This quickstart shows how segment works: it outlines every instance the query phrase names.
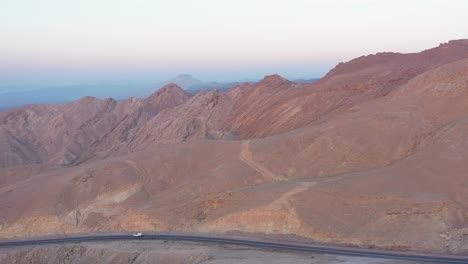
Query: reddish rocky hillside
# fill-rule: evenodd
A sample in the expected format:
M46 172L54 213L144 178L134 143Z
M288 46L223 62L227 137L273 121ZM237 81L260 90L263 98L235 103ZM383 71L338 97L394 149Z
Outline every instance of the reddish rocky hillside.
M141 99L119 102L86 98L66 106L31 106L2 112L2 144L11 154L2 156L3 167L0 171L0 236L5 237L84 232L128 230L176 230L210 232L235 232L293 235L320 241L365 246L468 254L468 152L468 41L454 41L434 49L416 54L380 54L357 59L338 66L317 84L296 84L274 74L255 84L244 84L224 93L217 90L202 92L190 98L175 86L161 90L156 99L168 93L175 103L161 110ZM58 126L56 136L73 132L77 143L54 145L36 135L47 135L42 130ZM68 114L58 122L54 118L85 102L88 106L79 117ZM75 166L54 169L51 164L58 161ZM126 109L134 109L134 118L125 118ZM41 164L19 166L33 161ZM12 156L15 151L28 154Z
M49 163L60 165L76 165L96 155L95 146L106 142L106 150L111 149L115 146L132 138L138 128L162 110L176 106L185 102L189 99L190 95L175 85L169 84L146 99L138 99L132 98L122 102L118 102L112 99L101 100L91 97L87 97L71 103L62 105L32 105L0 112L0 167L9 167L28 164Z
M317 83L309 84L291 82L277 75L268 76L258 83L241 85L232 89L226 93L220 91L202 92L189 100L190 95L172 83L145 99L130 99L123 102L117 102L111 99L103 100L87 97L73 103L55 106L45 105L33 105L7 111L0 112L1 153L0 158L0 167L8 167L27 164L46 163L57 165L75 165L87 161L144 149L151 145L206 139L243 139L260 138L294 130L326 119L330 116L359 103L381 97L400 87L419 74L447 63L468 57L468 44L466 40L457 40L420 53L410 54L384 53L362 57L349 62L340 64Z
M226 129L242 138L263 137L293 130L328 117L332 113L337 112L362 102L384 96L406 83L411 79L426 71L457 60L468 58L468 40L457 40L423 52L411 54L383 53L361 57L346 63L341 63L328 73L324 78L313 84L298 84L290 82L278 76L271 76L256 85L246 85L235 88L230 92L233 97L237 98L232 117L226 125Z

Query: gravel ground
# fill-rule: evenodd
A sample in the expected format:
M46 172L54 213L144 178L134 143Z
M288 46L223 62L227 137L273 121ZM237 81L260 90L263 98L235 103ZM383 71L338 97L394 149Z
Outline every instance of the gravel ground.
M125 264L195 264L259 264L264 263L275 264L279 263L304 264L321 264L325 263L336 264L383 264L410 263L414 264L417 262L409 262L356 257L338 256L322 254L310 254L284 251L260 250L246 247L204 244L187 242L139 241L132 242L88 243L28 247L7 248L0 249L0 263L15 263L20 264L24 263L47 264Z

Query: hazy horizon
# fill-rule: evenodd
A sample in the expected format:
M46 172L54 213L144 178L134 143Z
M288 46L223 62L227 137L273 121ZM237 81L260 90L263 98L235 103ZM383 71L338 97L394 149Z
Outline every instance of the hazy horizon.
M453 0L450 5L441 0L390 1L352 0L313 1L299 0L284 2L262 0L226 2L212 0L190 1L154 1L138 0L134 1L86 0L71 3L57 0L34 1L30 0L2 1L0 31L3 36L0 48L0 92L72 85L117 82L153 83L168 79L182 73L189 73L202 80L226 82L248 79L259 79L266 75L277 73L291 79L304 79L319 78L338 63L363 55L384 51L411 53L434 47L443 42L468 37L468 28L462 23L468 2Z

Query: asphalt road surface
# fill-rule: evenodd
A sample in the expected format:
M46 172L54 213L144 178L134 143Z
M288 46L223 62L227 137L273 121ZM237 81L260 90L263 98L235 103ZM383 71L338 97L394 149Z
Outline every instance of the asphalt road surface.
M152 234L145 234L141 237L135 237L130 234L117 234L105 235L101 234L99 235L73 235L64 237L50 238L38 238L26 240L8 240L0 241L0 248L22 246L28 246L69 243L74 243L100 241L150 240L186 241L219 244L236 245L268 249L298 251L302 252L319 253L351 256L410 261L415 261L431 263L461 263L468 264L468 256L441 255L395 251L367 249L359 248L335 246L323 245L314 245L293 243L266 241L250 239L234 238L216 236L178 235Z

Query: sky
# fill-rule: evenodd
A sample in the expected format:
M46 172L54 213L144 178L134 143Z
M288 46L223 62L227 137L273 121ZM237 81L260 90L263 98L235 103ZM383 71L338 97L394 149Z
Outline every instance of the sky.
M130 81L135 82L156 82L167 79L181 73L189 73L200 79L210 81L228 81L258 79L265 75L276 73L291 79L321 77L336 64L360 56L382 51L415 52L434 47L451 39L468 38L468 1L461 0L231 0L19 0L0 0L0 92L15 89L33 89L38 87L71 84Z

